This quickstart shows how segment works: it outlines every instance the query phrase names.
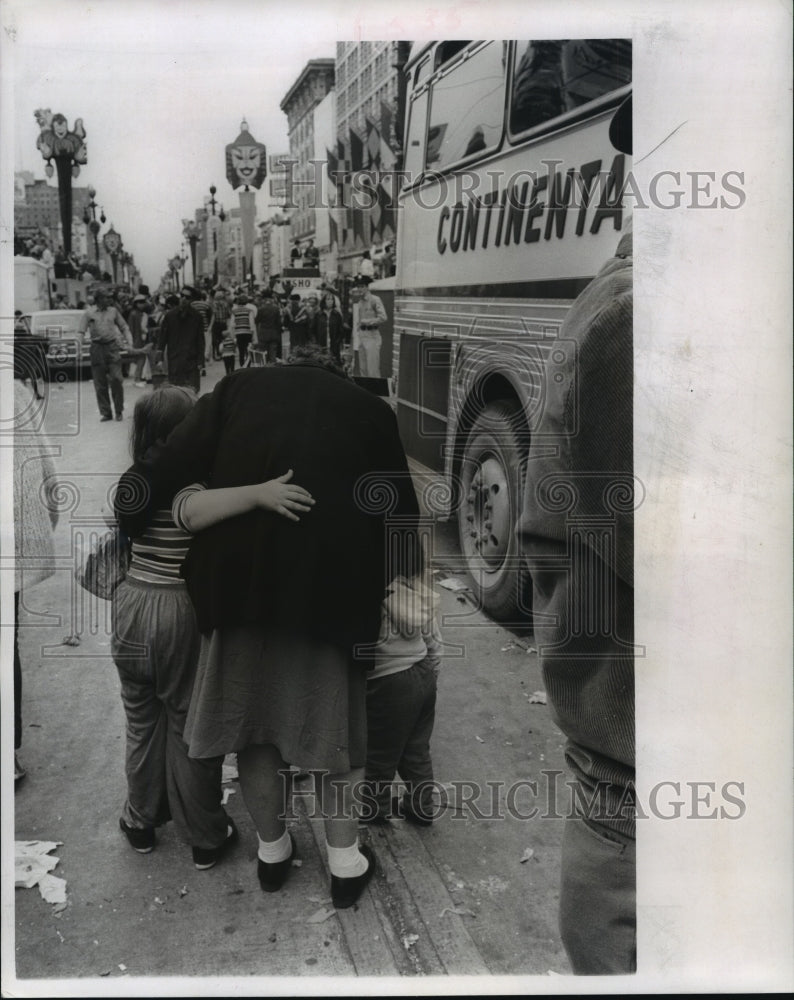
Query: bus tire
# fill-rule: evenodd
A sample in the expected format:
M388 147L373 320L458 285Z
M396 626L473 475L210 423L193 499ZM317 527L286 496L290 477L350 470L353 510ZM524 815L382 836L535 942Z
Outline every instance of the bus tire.
M485 611L497 621L527 624L529 617L531 592L528 573L520 556L515 528L521 509L529 442L525 423L519 405L508 400L489 403L476 419L468 435L460 471L461 489L458 508L459 543L472 581L474 594Z

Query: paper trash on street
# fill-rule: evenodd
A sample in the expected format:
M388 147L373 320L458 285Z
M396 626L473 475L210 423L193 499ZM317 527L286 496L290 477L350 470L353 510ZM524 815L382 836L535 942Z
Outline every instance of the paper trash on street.
M41 896L47 902L53 904L64 904L66 901L66 881L60 877L50 874L46 874L41 877L38 884Z
M443 580L439 581L439 585L444 588L453 592L466 591L470 589L466 582L458 578L450 577Z
M63 842L30 841L16 841L15 846L15 888L31 888L39 883L41 879L56 867L60 858L51 856L49 852L62 845Z

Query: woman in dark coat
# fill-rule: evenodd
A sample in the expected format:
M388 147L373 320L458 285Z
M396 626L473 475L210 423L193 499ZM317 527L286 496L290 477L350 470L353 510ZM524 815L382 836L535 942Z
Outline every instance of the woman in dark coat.
M374 855L358 847L357 824L351 801L352 787L362 779L366 753L365 665L360 654L378 640L382 595L391 576L416 571L416 498L394 415L388 404L349 381L329 356L308 350L288 365L246 369L222 380L211 394L204 395L176 432L123 475L116 498L117 515L126 533L138 533L154 508L192 482L205 482L212 489L260 483L293 469L295 480L316 498L311 515L296 525L259 509L214 525L195 537L182 569L202 630L202 650L186 733L192 757L237 753L242 793L257 830L260 885L269 892L282 886L296 847L284 824L284 789L280 774L288 764L324 773L315 790L323 803L333 903L340 908L353 903L374 871Z
M342 364L341 353L341 348L344 341L344 321L341 313L336 304L336 299L332 292L325 292L322 297L321 306L316 318L316 338L319 345L330 351L331 355L338 363Z

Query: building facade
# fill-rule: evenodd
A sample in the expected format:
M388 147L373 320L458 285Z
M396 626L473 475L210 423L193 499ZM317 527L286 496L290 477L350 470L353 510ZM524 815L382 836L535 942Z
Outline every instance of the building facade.
M308 62L281 102L280 107L287 117L290 157L293 162L291 191L288 183L289 208L292 237L302 242L310 239L315 240L317 233L316 211L327 211L322 205L318 206L315 192L317 177L314 163L315 155L315 109L334 88L335 59L315 59Z
M14 201L14 233L19 238L33 238L40 234L44 235L54 249L63 244L63 231L61 219L58 187L42 179L36 179L31 171L22 171L15 174ZM90 201L87 188L72 186L72 251L78 256L86 255L88 243L82 218L85 207Z
M333 217L340 274L352 275L368 269L363 263L366 254L373 260L377 277L387 276L391 268L386 262L394 258L394 245L396 237L396 198L401 156L404 88L401 84L401 68L407 58L409 43L397 41L342 41L337 43L335 71L336 79L337 160L332 164L343 178L345 173L365 170L373 173L375 199L356 199L343 179L339 185L339 206Z

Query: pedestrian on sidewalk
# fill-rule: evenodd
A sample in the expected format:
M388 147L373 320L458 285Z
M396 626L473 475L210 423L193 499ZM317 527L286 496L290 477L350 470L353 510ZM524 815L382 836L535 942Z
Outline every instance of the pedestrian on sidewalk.
M256 331L255 323L257 310L246 294L241 292L238 296L229 316L228 325L229 329L234 335L237 345L240 367L245 367L248 354L248 349Z
M210 316L212 307L207 300L206 295L201 289L195 289L192 304L192 308L201 315L204 339L203 362L201 372L202 377L206 375L206 370L204 366L210 361L210 354L211 346L207 343L210 320Z
M128 323L131 332L133 348L136 352L134 381L135 387L145 387L146 383L143 378L144 368L148 361L151 377L152 364L151 357L155 347L150 336L149 325L149 317L146 310L147 301L146 296L139 294L134 297Z
M119 675L126 718L126 763L127 797L118 823L130 844L138 853L149 853L156 845L156 829L172 817L181 838L191 845L194 863L199 870L213 867L237 836L234 825L221 805L222 757L190 759L183 735L199 655L200 639L195 614L180 571L191 537L175 525L168 505L162 506L142 532L131 537L131 560L126 579L118 586L113 598L113 632L111 650ZM139 399L134 409L131 448L133 460L140 460L152 443L164 440L192 409L196 398L189 388L165 385Z
M200 388L201 370L204 364L204 332L201 316L192 308L193 290L190 286L183 286L180 295L179 305L168 312L164 318L158 337L156 364L161 365L165 355L167 366L168 380L171 385L191 387L198 395Z
M214 360L220 360L221 356L220 345L227 331L229 317L231 310L231 305L228 300L225 290L218 288L213 295L210 324L212 347L212 355Z
M340 365L342 364L341 349L344 342L345 326L342 314L337 305L336 297L331 290L326 290L322 295L320 312L318 314L316 324L316 338L321 347L329 350L332 356Z
M86 309L81 320L81 333L88 333L91 341L90 354L92 375L101 421L109 421L114 418L110 400L112 396L115 419L120 422L123 418L124 398L121 352L133 345L129 327L117 308L111 304L105 290L100 289L95 292L95 304Z
M373 294L369 287L371 278L362 276L357 283L357 294L354 311L355 315L353 339L353 346L358 356L359 374L363 377L380 378L380 356L382 339L380 331L381 325L387 321L387 314L381 299Z
M231 374L235 369L235 361L237 350L237 344L233 333L231 329L227 329L223 338L220 344L220 355L225 367L225 374Z
M264 352L267 363L272 364L282 357L282 332L283 328L280 308L274 300L271 288L264 288L261 293L261 303L257 311L256 318L257 343L260 350Z
M54 531L58 521L57 483L51 443L37 425L40 399L28 384L28 380L35 381L37 358L30 346L16 341L13 364L14 386L13 507L15 553L13 694L14 698L14 787L27 773L17 757L22 743L22 666L19 647L20 605L23 597L29 588L53 575L55 571Z
M435 817L434 780L430 743L434 724L441 642L436 612L438 599L427 581L418 576L411 580L399 576L390 584L383 605L381 632L373 656L373 665L367 676L367 707L368 739L365 778L361 796L362 822L380 824L396 815L420 826L429 826ZM393 782L398 773L405 786L402 801L393 796Z
M636 971L636 904L633 526L633 250L630 218L614 253L575 302L560 330L560 342L573 345L566 364L547 369L542 416L530 443L527 476L539 487L526 490L518 532L532 579L536 635L545 685L555 722L567 737L565 757L574 777L576 812L565 820L561 858L560 933L575 975L629 974ZM631 153L631 98L615 114L609 135L620 152ZM558 503L562 494L572 496L571 504Z
M155 447L122 478L121 487L145 483L145 496L137 510L116 508L122 528L133 534L149 523L153 510L192 482L205 482L211 490L260 483L291 469L317 503L299 526L261 509L230 518L195 536L182 570L203 632L198 672L185 732L191 755L200 758L236 752L242 793L258 834L258 878L263 891L279 890L289 874L296 847L285 823L288 766L315 772L315 789L324 815L333 904L340 909L354 904L376 869L374 854L360 845L352 789L361 781L366 757L366 670L353 656L356 644L375 644L380 629L380 606L387 582L400 572L413 576L417 563L414 522L419 512L394 413L384 401L354 384L326 353L307 349L288 364L250 368L220 380L162 446ZM387 546L388 514L397 516L406 544ZM386 552L395 552L400 565L389 565Z

